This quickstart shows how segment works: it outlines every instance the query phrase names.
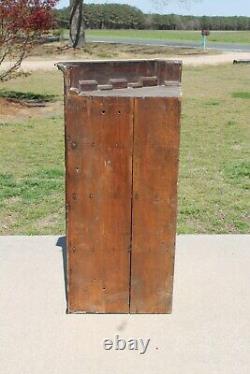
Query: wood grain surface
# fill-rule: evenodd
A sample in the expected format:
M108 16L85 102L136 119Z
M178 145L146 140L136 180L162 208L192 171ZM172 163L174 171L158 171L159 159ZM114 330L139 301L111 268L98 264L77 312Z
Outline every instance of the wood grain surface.
M94 98L68 95L66 102L66 158L67 162L66 169L67 232L68 258L68 312L118 313L129 313L131 226L132 163L133 121L133 103L130 98Z
M68 265L68 312L113 313L171 313L172 301L176 226L178 166L180 102L178 98L150 97L138 98L118 97L86 97L69 95L67 99L66 124L66 144L67 174L66 181Z
M133 176L132 246L131 271L130 313L171 313L174 266L174 261L176 226L177 194L178 153L179 145L179 134L180 100L175 98L135 98L134 119Z

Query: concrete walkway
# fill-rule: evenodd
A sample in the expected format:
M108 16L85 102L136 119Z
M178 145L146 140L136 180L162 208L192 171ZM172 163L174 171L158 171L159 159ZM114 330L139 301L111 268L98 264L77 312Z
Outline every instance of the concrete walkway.
M41 237L0 237L0 351L1 373L8 374L136 374L250 374L250 236L190 236L178 236L177 243L173 315L66 315L65 292L62 249L63 240L53 236ZM137 351L103 350L103 339L114 339L116 334L125 339L137 338L150 339L149 348L143 356Z

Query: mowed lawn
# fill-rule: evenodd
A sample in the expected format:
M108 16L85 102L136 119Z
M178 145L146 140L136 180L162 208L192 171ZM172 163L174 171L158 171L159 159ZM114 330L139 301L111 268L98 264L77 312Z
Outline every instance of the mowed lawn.
M247 214L249 210L249 152L250 84L250 66L226 65L207 67L185 67L183 77L183 105L180 162L179 197L178 233L245 233L249 231L249 222ZM7 118L0 125L0 234L63 234L65 230L64 203L64 139L63 104L55 103L55 108L38 116ZM53 72L38 72L26 78L19 78L3 85L6 89L58 95L58 100L62 101L63 84L62 73L55 71Z
M108 37L144 39L168 40L171 41L201 41L201 31L168 30L87 30L86 35L92 37ZM237 43L250 44L250 31L212 31L208 39L209 42L232 43Z

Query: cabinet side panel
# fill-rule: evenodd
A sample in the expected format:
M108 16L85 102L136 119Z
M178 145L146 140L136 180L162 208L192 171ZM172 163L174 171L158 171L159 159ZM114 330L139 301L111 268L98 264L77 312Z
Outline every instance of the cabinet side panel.
M131 226L132 147L133 122L132 101L128 98L83 97L78 96L68 96L66 104L66 130L67 164L66 177L67 225L68 287L68 312L107 313L129 313L129 284L130 262Z
M130 312L135 313L171 313L172 302L176 224L177 196L178 158L180 122L180 102L178 98L137 98L135 102L133 174L133 199L132 232L131 281L131 289Z

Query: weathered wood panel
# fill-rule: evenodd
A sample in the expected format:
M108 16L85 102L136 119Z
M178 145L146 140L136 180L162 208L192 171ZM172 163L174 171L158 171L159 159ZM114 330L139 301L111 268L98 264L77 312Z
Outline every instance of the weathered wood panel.
M130 98L101 97L97 98L68 95L66 101L66 158L67 162L66 173L67 234L68 256L68 312L118 313L129 313L130 255L131 233L132 158L133 124L133 104Z
M157 97L153 98L135 98L134 122L133 182L132 245L131 270L131 290L130 313L171 313L174 264L176 225L178 153L179 145L179 132L180 100L175 98L162 98Z

